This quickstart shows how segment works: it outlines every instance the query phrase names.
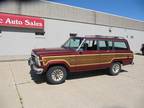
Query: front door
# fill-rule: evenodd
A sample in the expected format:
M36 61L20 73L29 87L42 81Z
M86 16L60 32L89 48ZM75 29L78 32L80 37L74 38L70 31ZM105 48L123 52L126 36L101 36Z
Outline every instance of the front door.
M93 40L89 39L91 40L86 40L79 51L78 52L78 56L76 56L77 66L77 70L80 71L84 71L91 70L95 69L95 65L98 63L99 63L100 58L99 57L97 47L97 40Z

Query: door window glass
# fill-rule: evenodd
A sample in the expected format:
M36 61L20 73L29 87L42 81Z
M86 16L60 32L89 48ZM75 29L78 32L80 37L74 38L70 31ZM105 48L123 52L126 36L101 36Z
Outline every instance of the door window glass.
M93 40L86 40L83 47L84 47L84 50L92 50L92 48Z
M97 43L97 40L94 40L93 45L93 50L97 50L97 45L98 47Z
M82 47L83 47L84 50L97 50L97 40L86 40Z
M99 40L99 50L107 50L108 49L107 42L102 40Z
M112 50L113 48L113 42L109 40L99 40L99 50Z

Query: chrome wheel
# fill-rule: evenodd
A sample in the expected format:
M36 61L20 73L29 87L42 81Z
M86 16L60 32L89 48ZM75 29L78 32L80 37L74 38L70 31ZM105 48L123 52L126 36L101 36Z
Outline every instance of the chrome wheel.
M46 74L47 80L48 83L55 84L60 84L64 82L65 82L65 80L67 76L67 72L65 67L61 66L53 66L49 68Z
M63 79L64 75L63 71L60 69L56 69L52 72L51 76L54 81L61 81Z
M120 66L120 65L115 63L115 65L114 63L112 69L113 73L117 74L115 73L119 73L121 67Z
M109 69L109 74L114 76L119 74L119 73L121 70L121 63L119 62L115 62L113 63L112 64L112 65Z

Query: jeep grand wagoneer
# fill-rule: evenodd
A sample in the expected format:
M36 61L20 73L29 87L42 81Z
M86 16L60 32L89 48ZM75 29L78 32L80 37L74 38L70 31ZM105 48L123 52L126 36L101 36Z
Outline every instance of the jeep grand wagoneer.
M133 53L130 49L129 45L126 39L117 37L96 36L88 36L86 37L71 37L60 47L62 48L50 49L43 48L41 49L33 49L31 54L31 58L29 60L29 65L30 65L32 70L33 70L38 74L46 73L47 81L50 83L55 84L59 84L64 82L67 76L67 73L70 72L86 71L100 69L108 69L110 75L118 75L121 70L121 65L125 65L132 64L133 62Z

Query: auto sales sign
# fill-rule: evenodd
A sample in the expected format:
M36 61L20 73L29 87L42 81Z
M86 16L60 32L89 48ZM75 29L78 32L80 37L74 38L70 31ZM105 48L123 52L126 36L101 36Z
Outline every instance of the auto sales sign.
M18 28L16 27L20 28L24 28L37 29L44 29L44 20L40 18L35 17L23 16L10 14L0 13L0 26L5 27L14 27Z

